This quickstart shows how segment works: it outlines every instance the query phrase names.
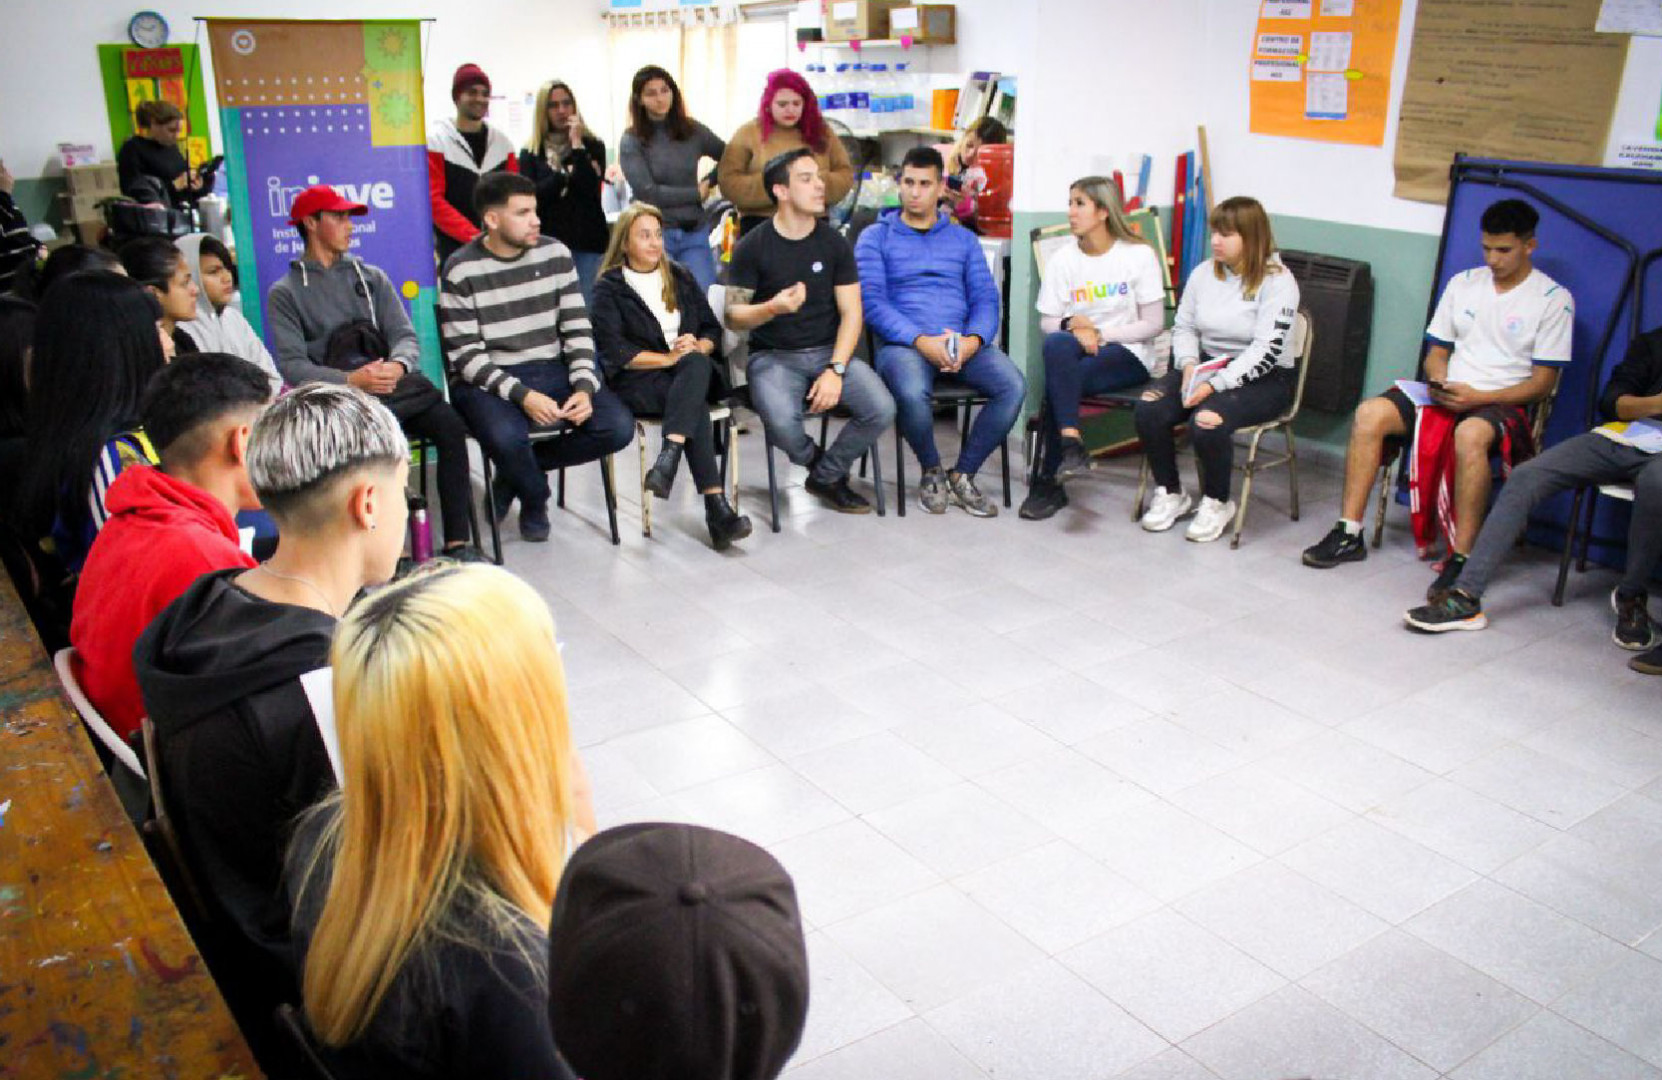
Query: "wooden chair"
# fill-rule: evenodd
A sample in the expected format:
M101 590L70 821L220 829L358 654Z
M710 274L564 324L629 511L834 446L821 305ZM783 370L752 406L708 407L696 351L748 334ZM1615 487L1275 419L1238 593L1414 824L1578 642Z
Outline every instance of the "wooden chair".
M1298 494L1297 453L1293 425L1300 411L1314 338L1313 328L1307 311L1301 309L1295 319L1293 346L1295 357L1295 393L1287 409L1270 421L1237 429L1234 435L1248 437L1248 451L1245 461L1235 467L1244 477L1232 529L1230 548L1238 549L1250 501L1254 479L1259 472L1282 465L1288 466L1290 491L1290 519L1297 521L1300 515ZM1258 456L1261 440L1268 433L1281 430L1285 441L1284 453L1261 461ZM1150 473L1145 455L1140 469L1139 484L1132 517L1135 521L1142 516Z
M193 932L199 933L214 923L212 912L188 862L177 829L169 811L162 778L158 743L154 726L148 716L141 721L141 745L147 766L151 813L140 827L148 851L170 893Z

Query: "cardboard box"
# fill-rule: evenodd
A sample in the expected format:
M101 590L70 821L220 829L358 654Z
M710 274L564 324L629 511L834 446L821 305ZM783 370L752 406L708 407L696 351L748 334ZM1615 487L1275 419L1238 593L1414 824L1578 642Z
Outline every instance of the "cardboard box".
M71 166L65 169L65 177L70 195L83 196L109 197L119 194L118 167L114 162Z
M100 217L74 221L74 229L79 243L87 246L94 247L101 245L108 231L108 227L104 219Z
M896 0L826 0L825 15L825 40L835 42L885 39L888 35L888 15L891 8L898 6Z
M908 6L898 6L890 10L888 35L892 38L901 39L910 37L914 44L941 45L955 44L955 6L950 4L924 4Z
M113 197L115 193L84 194L64 193L62 197L64 204L61 217L67 222L76 222L97 218L102 219L104 213L98 203Z

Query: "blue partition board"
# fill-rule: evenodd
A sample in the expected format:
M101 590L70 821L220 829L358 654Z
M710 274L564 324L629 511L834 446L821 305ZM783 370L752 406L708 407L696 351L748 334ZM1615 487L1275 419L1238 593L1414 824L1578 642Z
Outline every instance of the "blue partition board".
M1633 335L1662 325L1662 254L1647 261L1645 256L1662 251L1662 173L1461 157L1454 161L1434 298L1455 273L1482 263L1479 220L1485 208L1501 198L1523 198L1540 211L1535 266L1571 291L1576 307L1572 363L1564 373L1546 431L1547 446L1585 431L1595 423L1594 409L1609 370L1621 360ZM1622 565L1629 505L1600 499L1591 556L1608 565ZM1551 546L1561 545L1571 506L1569 494L1544 503L1532 517L1530 540ZM1618 538L1615 545L1600 544L1596 538Z

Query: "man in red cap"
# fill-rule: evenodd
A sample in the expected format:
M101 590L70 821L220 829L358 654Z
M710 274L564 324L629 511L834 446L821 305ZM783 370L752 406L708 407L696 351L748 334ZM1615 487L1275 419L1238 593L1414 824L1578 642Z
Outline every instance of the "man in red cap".
M349 201L325 183L306 188L293 202L289 219L305 239L305 250L268 292L267 312L276 364L286 383L296 386L310 382L346 384L373 395L396 416L408 436L430 439L438 448L437 478L446 556L471 559L479 556L476 547L469 547L471 482L468 470L467 428L436 386L419 370L420 346L407 311L386 273L350 254L352 218L368 213L366 206Z
M441 266L454 251L481 233L481 223L473 204L474 188L480 176L493 171L518 172L517 156L508 135L484 121L489 110L491 82L479 66L467 62L457 69L452 79L452 98L458 110L454 120L441 119L430 135L428 145L430 194L438 260Z

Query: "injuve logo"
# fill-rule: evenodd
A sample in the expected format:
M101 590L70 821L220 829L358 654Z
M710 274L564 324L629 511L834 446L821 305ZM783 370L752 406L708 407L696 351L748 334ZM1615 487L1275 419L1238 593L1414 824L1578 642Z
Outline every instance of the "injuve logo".
M341 195L351 201L363 204L374 210L390 210L394 208L395 193L393 185L385 181L367 181L359 184L335 183L330 185ZM270 212L272 216L286 219L294 200L308 187L320 183L316 175L307 177L304 184L290 187L284 185L282 177L268 176L267 185Z

